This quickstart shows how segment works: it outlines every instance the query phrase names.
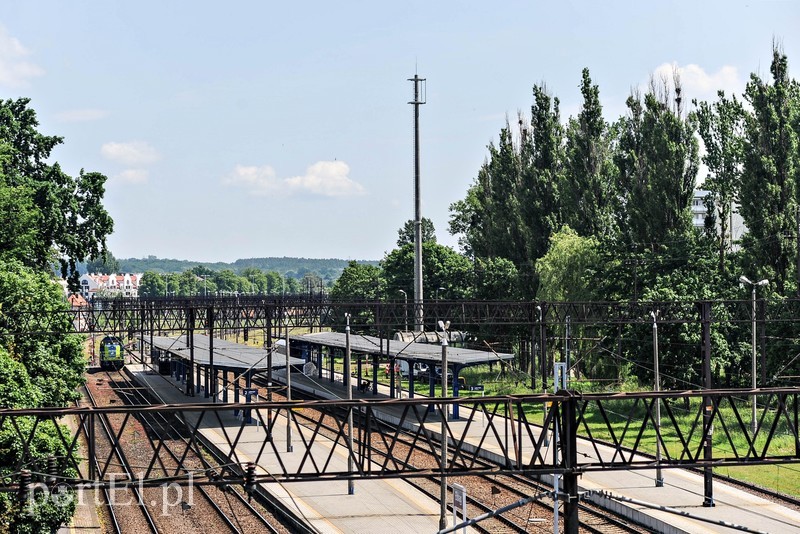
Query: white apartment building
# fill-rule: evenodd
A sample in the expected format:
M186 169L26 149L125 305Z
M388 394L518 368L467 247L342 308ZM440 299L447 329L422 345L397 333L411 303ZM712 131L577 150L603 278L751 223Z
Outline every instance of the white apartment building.
M742 236L747 230L742 218L738 211L738 205L734 202L731 212L727 230L730 240L732 250L737 250L739 247L738 243ZM703 230L707 211L705 206L704 201L709 192L708 190L696 189L694 192L691 206L692 214L692 222L694 227ZM716 223L718 234L722 229L718 220Z
M137 297L138 293L139 282L141 278L141 273L124 273L122 274L85 274L80 277L80 293L86 300L90 300L96 295L108 296Z

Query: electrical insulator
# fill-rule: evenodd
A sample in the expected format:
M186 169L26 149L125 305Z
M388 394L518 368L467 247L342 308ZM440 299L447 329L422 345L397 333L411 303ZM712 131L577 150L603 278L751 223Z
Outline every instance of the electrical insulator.
M248 499L252 498L252 492L254 488L255 472L255 463L249 462L246 467L245 476L245 482L244 486L245 490L248 494Z
M28 470L22 470L20 473L19 494L18 495L20 502L24 502L28 497L28 493L32 480L31 472Z
M56 484L58 472L58 468L57 459L52 456L47 456L47 472L48 476L47 481L48 486L52 487Z

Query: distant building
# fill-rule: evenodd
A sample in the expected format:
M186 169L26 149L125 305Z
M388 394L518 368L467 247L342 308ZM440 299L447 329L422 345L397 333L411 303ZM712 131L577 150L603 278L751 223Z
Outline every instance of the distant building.
M87 300L91 300L96 295L110 297L116 296L127 297L138 297L138 289L142 274L123 273L125 274L85 274L80 277L80 295Z
M733 203L728 223L727 232L732 251L738 250L741 236L748 231L738 210L738 204ZM696 189L694 192L691 206L692 214L692 222L694 227L702 231L705 227L705 220L707 212L705 204L705 199L710 193L708 190ZM716 220L717 235L721 230L720 221Z
M80 308L84 308L88 306L88 302L82 295L78 294L70 294L67 299L69 303L73 309Z

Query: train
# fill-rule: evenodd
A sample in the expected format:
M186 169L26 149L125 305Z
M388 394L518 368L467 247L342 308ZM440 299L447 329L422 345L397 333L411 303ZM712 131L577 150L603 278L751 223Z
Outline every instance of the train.
M120 370L124 365L124 344L117 336L105 336L100 343L100 365L101 369L109 369Z

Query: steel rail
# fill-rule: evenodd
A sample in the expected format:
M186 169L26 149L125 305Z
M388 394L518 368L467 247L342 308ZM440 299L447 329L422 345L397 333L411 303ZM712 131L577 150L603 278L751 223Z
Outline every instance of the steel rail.
M154 413L147 416L143 415L142 418L149 417L151 421L150 428L155 431L159 439L163 441L170 439L180 439L188 446L188 440L182 436L178 436L178 438L165 436L165 429L172 430L172 426L163 413ZM234 490L232 494L269 532L278 533L277 529L246 500L239 492ZM202 486L197 486L201 493L210 503L231 529L237 532L241 531L207 492ZM149 399L145 396L139 387L130 389L142 402L134 405L150 405ZM182 463L173 450L168 447L160 447L167 452L180 467ZM215 468L201 455L196 455L207 472ZM210 453L220 465L224 463L213 450L206 449L206 452ZM134 382L120 373L124 381L132 386ZM148 436L152 446L156 448L151 436ZM132 395L124 395L130 399ZM161 423L155 420L161 418ZM177 413L176 417L181 418ZM184 467L184 471L189 471Z
M100 417L99 420L103 429L111 444L113 450L120 462L120 466L124 469L125 473L129 480L135 479L130 465L123 451L118 447L114 445L115 441L114 435L109 426L108 418ZM137 499L137 502L153 534L158 534L159 531L152 516L147 509L146 504L141 494L136 486L129 487ZM84 387L87 397L92 405L97 407L96 400L87 387Z
M531 489L537 492L544 490L553 490L527 476L512 474L501 475L528 489L527 491L486 475L468 475L464 476L475 476L481 479L487 484L501 487L507 491L521 498L528 497ZM615 528L631 532L641 532L645 527L634 528L624 521L617 518L618 514L604 509L603 515L583 503L578 506L585 513L605 521ZM420 453L431 455L431 451L419 446L412 440L404 440L401 436L409 435L407 431L384 421L379 421L379 428L371 428L370 432L382 432L384 428L396 433L400 439L395 440ZM406 479L407 482L433 500L438 503L440 499L438 486L435 493L413 479ZM467 503L485 513L491 513L495 509L468 492ZM519 532L527 532L527 526L520 525L503 515L496 515L491 518ZM369 445L359 440L359 446L370 446L373 452L379 456L386 458L390 457L390 452L384 451L372 444L371 439ZM498 466L489 460L475 459L475 462L481 464L489 470ZM317 427L317 421L305 415L300 410L295 416L313 423L310 428ZM548 506L537 500L531 504L552 513L552 506ZM479 524L470 525L483 532L493 532L492 527L485 527ZM428 475L422 478L438 484L440 478L435 475ZM323 423L321 427L337 435L339 430ZM596 528L581 522L581 527L593 532L602 532ZM391 456L392 461L415 467L409 462ZM366 424L362 417L356 418L363 431ZM432 455L434 462L438 461L438 455ZM455 460L454 454L450 453L449 458ZM305 397L315 398L307 394L301 394ZM452 507L449 503L448 508L452 511Z
M121 534L122 531L117 519L116 514L111 503L111 499L108 488L102 486L102 490L105 503L105 507L108 511L112 526L116 534ZM83 429L84 435L87 440L89 439L89 432L87 426L87 422L84 420L81 424L81 428ZM88 460L93 462L97 473L100 469L100 465L96 456ZM79 401L75 401L76 406Z

